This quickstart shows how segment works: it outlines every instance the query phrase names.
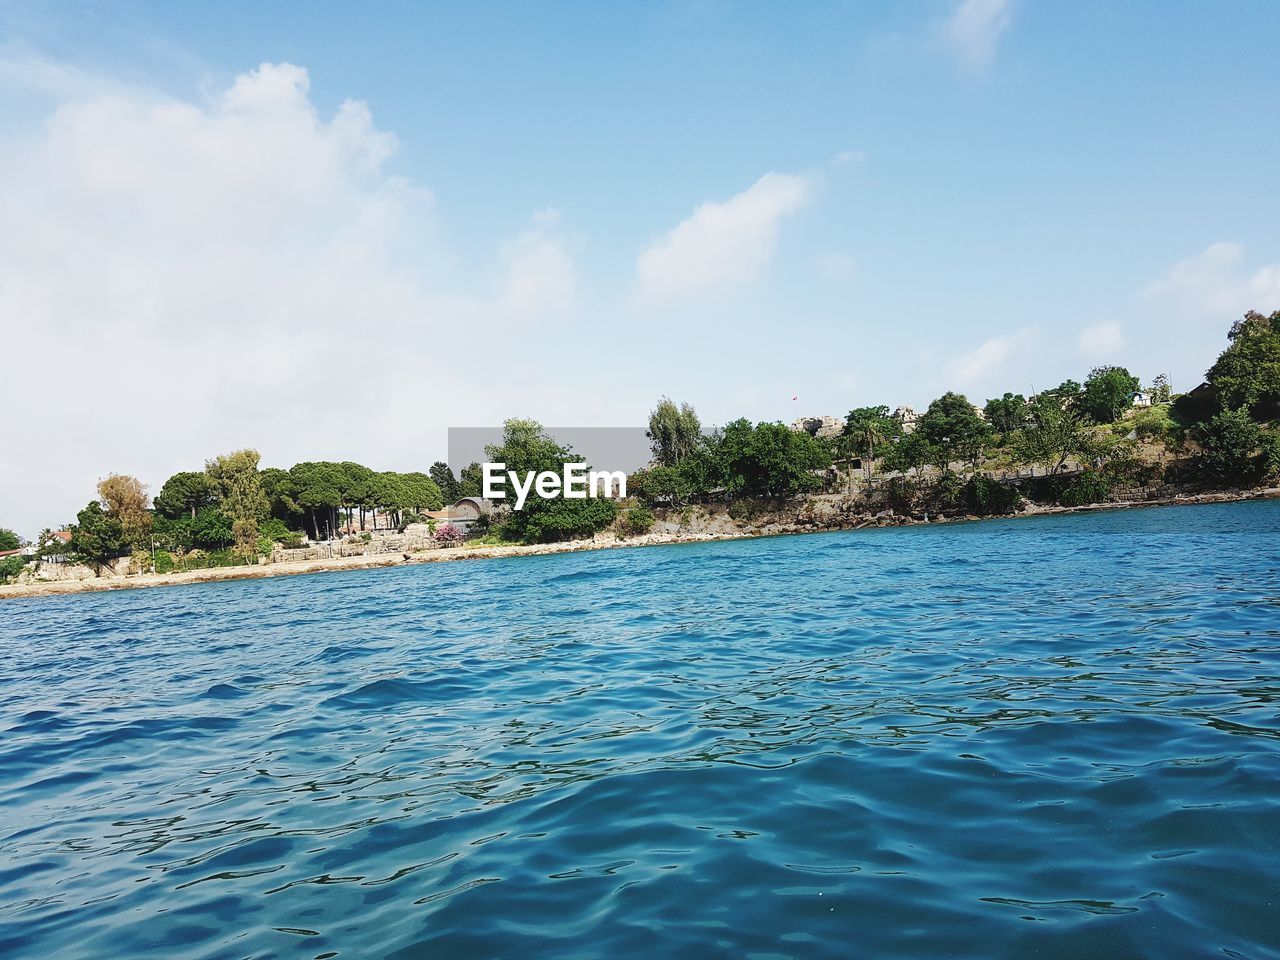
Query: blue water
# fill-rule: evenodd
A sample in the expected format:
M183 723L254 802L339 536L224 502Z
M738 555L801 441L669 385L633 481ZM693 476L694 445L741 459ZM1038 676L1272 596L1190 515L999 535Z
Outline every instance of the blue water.
M2 603L0 612L0 955L7 957L967 957L1278 957L1280 946L1280 504L1247 503L459 563Z

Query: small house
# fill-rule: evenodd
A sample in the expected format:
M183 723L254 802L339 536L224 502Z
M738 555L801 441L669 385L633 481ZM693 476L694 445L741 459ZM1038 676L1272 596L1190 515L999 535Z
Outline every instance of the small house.
M1152 399L1149 393L1142 391L1137 391L1131 394L1130 399L1131 406L1137 408L1145 408L1152 406Z

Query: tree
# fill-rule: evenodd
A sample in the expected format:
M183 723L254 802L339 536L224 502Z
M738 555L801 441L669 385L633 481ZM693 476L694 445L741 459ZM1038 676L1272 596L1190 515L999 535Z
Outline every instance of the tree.
M948 392L932 402L917 424L915 432L927 441L935 453L932 462L945 469L951 460L964 460L976 467L992 438L992 428L979 414L964 395Z
M1206 378L1215 389L1222 405L1228 409L1248 408L1254 414L1269 417L1280 411L1280 309L1267 316L1252 310L1233 325L1228 335L1231 343L1207 372Z
M521 510L513 510L502 528L506 537L532 543L587 536L609 525L616 518L617 506L611 499L590 496L584 499L544 498L534 494L526 500ZM509 419L505 423L501 444L485 446L487 462L506 464L506 468L522 476L529 472L562 472L564 464L582 462L583 458L548 435L537 421L525 419ZM514 499L514 494L508 487L508 499Z
M666 503L672 506L680 506L693 494L694 490L688 476L679 468L657 466L646 470L637 471L628 477L628 493L651 505L658 503Z
M26 565L27 561L26 557L19 555L0 557L0 585L14 579L22 572Z
M478 498L482 496L483 488L482 471L479 462L473 462L460 471L457 493L457 499L469 497Z
M912 470L919 471L925 464L935 462L940 457L928 439L917 430L903 436L891 446L881 462L886 470L905 473Z
M780 423L761 423L753 426L744 418L727 424L720 435L713 454L722 485L729 494L782 499L817 488L821 482L815 473L829 465L829 457L821 444L806 432L792 430Z
M70 527L72 536L66 552L72 560L92 566L99 575L103 566L128 552L128 546L121 521L104 510L100 502L92 501L77 514L77 523Z
M290 472L279 468L265 468L260 472L259 476L264 495L267 499L270 516L279 519L292 528L300 521L304 511L297 501L297 490Z
M1258 479L1270 465L1263 458L1269 459L1269 450L1264 449L1261 457L1258 450L1264 446L1264 433L1244 407L1236 410L1223 411L1193 429L1193 436L1202 449L1194 461L1204 479L1216 483L1252 482Z
M1114 422L1119 419L1124 410L1131 406L1132 396L1138 389L1140 384L1139 378L1131 374L1126 368L1114 366L1102 366L1092 370L1084 385L1078 404L1081 411L1095 422L1102 424Z
M429 468L429 474L436 484L445 503L454 503L461 497L459 480L455 476L448 464L442 461L437 461Z
M1042 394L1029 407L1030 423L1014 437L1013 449L1024 462L1048 466L1051 474L1057 474L1071 456L1084 454L1089 442L1089 431L1075 411L1063 408L1056 397Z
M200 509L215 504L215 490L207 474L199 472L185 471L174 474L166 481L154 500L154 507L157 513L165 517L175 519L184 515L193 518Z
M20 549L22 545L21 538L12 530L5 528L0 528L0 552L15 550Z
M259 471L260 456L256 450L244 449L214 458L206 463L206 471L216 491L221 512L230 520L237 552L248 558L256 552L258 543L258 522L268 516L269 504L263 491Z
M1172 391L1168 374L1161 373L1156 375L1148 389L1153 403L1161 404L1170 402L1172 395Z
M135 549L144 550L149 549L152 517L149 511L150 503L146 486L135 477L118 474L113 474L99 482L97 489L101 504L108 514L120 522L126 542Z
M667 397L662 397L649 417L647 436L650 440L655 461L661 466L671 467L676 465L695 448L701 435L701 424L693 408L687 402L678 406Z
M321 533L320 517L322 512L325 518L324 528L327 535L335 534L337 526L336 511L341 502L341 488L345 481L337 464L325 462L301 462L289 469L289 486L295 502L310 517L312 537L319 540Z
M1026 400L1022 395L1006 392L1002 398L988 399L984 409L986 420L997 433L1006 434L1022 428L1026 424L1028 413Z
M845 454L866 458L866 475L871 476L876 447L902 435L900 421L890 415L888 406L855 407L847 414L841 446Z
M1042 396L1046 395L1054 397L1065 408L1073 407L1080 399L1084 390L1078 382L1068 378L1056 387L1044 392Z

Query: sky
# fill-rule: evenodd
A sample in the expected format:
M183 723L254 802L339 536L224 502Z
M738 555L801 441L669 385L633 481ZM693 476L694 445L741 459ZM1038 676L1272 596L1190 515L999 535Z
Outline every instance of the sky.
M638 426L661 395L692 403L706 424L832 414L869 404L924 406L950 388L975 400L1044 388L1109 362L1193 388L1243 311L1280 309L1280 3L1002 0L780 4L776 2L217 4L0 0L0 492L0 524L28 536L69 523L108 473L133 473L157 491L167 477L229 450L255 447L266 465L348 458L385 470L420 470L445 457L448 427L489 426L516 415L564 426Z

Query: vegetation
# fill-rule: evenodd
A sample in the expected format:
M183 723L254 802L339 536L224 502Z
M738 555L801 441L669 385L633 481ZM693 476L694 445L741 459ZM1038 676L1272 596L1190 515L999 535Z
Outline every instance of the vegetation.
M1078 411L1095 423L1104 424L1117 420L1125 410L1131 406L1133 394L1139 389L1140 380L1123 367L1103 366L1092 370L1075 405Z
M671 509L687 527L691 502L724 500L732 517L744 522L792 497L856 484L833 469L840 460L862 459L861 491L880 510L982 514L1010 513L1024 497L1075 506L1114 497L1118 489L1163 478L1168 459L1149 456L1154 445L1182 455L1168 466L1170 477L1215 486L1253 484L1280 475L1280 432L1270 420L1280 415L1280 310L1267 315L1251 311L1230 328L1227 347L1207 372L1207 383L1178 397L1162 373L1146 388L1153 405L1133 407L1140 380L1123 366L1097 366L1081 384L1071 379L1030 398L1007 391L978 408L964 395L949 391L931 402L920 417L903 418L881 405L849 409L841 435L825 440L780 424L739 419L705 432L694 408L662 396L648 418L652 463L629 478L630 493L638 503L621 514L612 498L529 498L521 509L484 517L478 525L484 543L545 542L590 536L615 524L622 535L638 535L653 528L655 508ZM261 470L257 451L241 450L208 460L203 471L181 471L167 479L149 505L146 486L135 477L112 473L98 484L97 497L78 513L68 543L47 529L39 537L36 561L64 557L102 570L124 556L160 571L243 562L276 546L301 547L304 530L316 539L380 528L401 529L458 498L482 493L480 464L469 464L458 473L439 460L426 473L377 471L355 462L312 461ZM511 419L485 456L519 474L562 471L564 464L586 459L529 419ZM432 529L437 540L453 543L465 539L451 524ZM0 528L0 551L17 550L22 542L13 531ZM4 558L0 578L15 577L27 558Z
M1257 417L1273 417L1280 413L1280 309L1267 316L1252 310L1233 325L1228 335L1230 344L1206 374L1207 380L1213 387L1225 411L1246 408Z
M639 536L648 533L652 528L655 522L654 514L649 510L643 507L635 507L627 510L623 513L619 521L619 529L626 536Z
M434 530L433 536L436 541L446 546L454 546L459 545L464 542L466 538L464 533L456 526L452 524L446 523Z
M549 499L533 496L528 499L521 510L511 512L501 528L501 535L506 539L529 543L551 542L589 536L611 525L617 514L617 507L613 500L602 498L568 499L563 498ZM506 469L521 475L546 471L561 473L565 463L583 462L570 448L562 446L546 433L537 420L511 419L505 422L502 444L486 446L486 456L489 462L506 464ZM515 494L508 489L508 496L513 499Z
M1275 444L1273 435L1266 435L1262 429L1251 417L1243 406L1237 410L1224 411L1194 429L1194 436L1201 449L1196 458L1196 467L1207 482L1229 484L1255 482L1273 467Z
M685 402L678 407L669 398L663 397L649 416L647 436L651 441L655 463L662 467L673 467L694 451L700 439L702 431L700 420L691 406Z

